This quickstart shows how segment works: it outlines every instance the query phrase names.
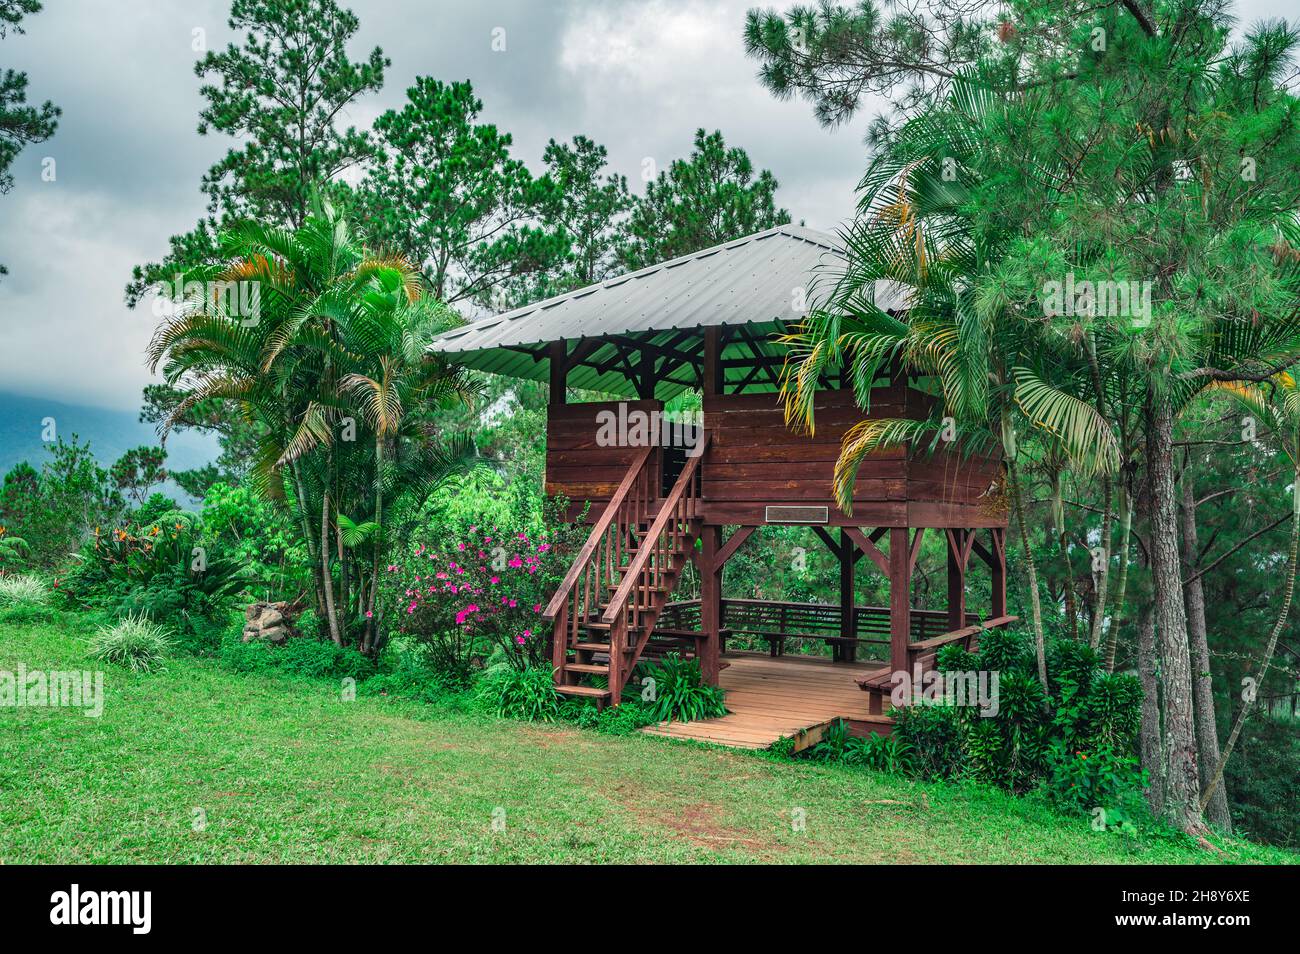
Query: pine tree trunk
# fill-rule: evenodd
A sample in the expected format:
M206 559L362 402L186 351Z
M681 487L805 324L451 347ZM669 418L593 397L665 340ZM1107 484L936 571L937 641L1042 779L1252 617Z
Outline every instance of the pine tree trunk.
M1184 588L1190 641L1200 778L1202 791L1208 786L1220 757L1212 676L1210 663L1204 593L1201 578L1192 579ZM1181 517L1184 555L1189 572L1194 572L1198 554L1198 538L1195 508L1195 488L1190 463L1183 472ZM1231 831L1231 820L1225 792L1222 786L1215 786L1215 791L1206 807L1210 822L1224 831Z
M1297 466L1293 479L1293 509L1286 579L1283 604L1264 651L1258 673L1255 692L1248 694L1244 700L1211 778L1209 785L1201 794L1200 803L1203 807L1221 786L1222 777L1226 763L1235 747L1246 719L1252 710L1273 658L1280 633L1288 618L1294 595L1298 552L1300 548L1300 466Z
M1153 395L1148 408L1148 465L1151 488L1151 557L1155 602L1155 614L1161 665L1166 762L1164 814L1177 826L1188 833L1199 833L1204 827L1199 800L1199 785L1189 643L1182 585L1173 468L1173 413L1167 395Z

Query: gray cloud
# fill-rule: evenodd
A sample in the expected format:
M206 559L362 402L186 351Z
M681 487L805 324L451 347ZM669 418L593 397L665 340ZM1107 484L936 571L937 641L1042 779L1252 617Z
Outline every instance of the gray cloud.
M14 168L16 187L0 201L0 259L12 272L0 285L0 389L131 409L150 378L141 358L154 318L146 305L131 313L121 301L131 266L163 256L168 236L189 229L204 210L199 177L229 147L227 138L196 135L199 81L193 74L193 30L203 29L212 48L230 41L225 0L167 3L156 0L55 0L28 22L28 34L0 41L3 65L29 72L32 98L55 100L65 111L55 139L24 151ZM393 60L383 92L356 105L344 121L364 128L384 109L399 105L417 74L448 80L470 78L485 106L485 118L514 135L517 155L537 169L546 140L583 133L608 146L613 165L639 189L644 159L663 165L688 151L696 127L719 128L780 180L779 202L812 227L833 229L852 213L855 185L866 163L862 122L831 132L818 127L804 102L777 102L760 87L740 42L743 17L752 0L701 3L690 0L568 0L560 3L484 0L475 4L402 0L351 0L363 26L352 50L357 57L379 44ZM1292 0L1249 0L1238 5L1243 22L1294 13ZM57 181L41 181L42 159L56 160ZM493 52L493 29L504 29L505 52Z

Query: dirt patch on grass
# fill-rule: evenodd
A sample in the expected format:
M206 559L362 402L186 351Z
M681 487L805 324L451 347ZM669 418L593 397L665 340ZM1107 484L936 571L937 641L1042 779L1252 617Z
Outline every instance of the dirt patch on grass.
M724 810L718 804L707 802L670 805L654 803L638 798L624 803L638 821L652 823L696 847L718 851L740 850L753 855L760 860L771 860L788 850L784 846L764 837L762 833L725 825L720 820Z

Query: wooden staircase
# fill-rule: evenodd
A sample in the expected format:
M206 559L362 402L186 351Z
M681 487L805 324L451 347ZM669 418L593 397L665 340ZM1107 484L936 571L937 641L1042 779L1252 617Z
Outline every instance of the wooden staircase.
M663 454L651 446L636 457L543 614L553 625L552 659L558 693L595 699L599 705L618 704L625 685L638 661L674 650L687 656L698 655L701 633L656 629L655 625L692 554L701 529L700 462L710 437L705 431L697 454L689 458L666 496L661 496Z

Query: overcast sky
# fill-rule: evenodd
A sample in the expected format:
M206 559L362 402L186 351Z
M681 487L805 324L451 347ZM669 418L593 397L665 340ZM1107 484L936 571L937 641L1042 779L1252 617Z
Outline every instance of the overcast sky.
M45 0L45 10L25 23L27 34L0 40L0 66L29 73L29 100L53 99L64 110L56 137L24 151L13 167L15 188L0 200L0 259L11 272L0 283L0 390L126 409L138 406L141 387L150 380L141 356L155 320L147 304L128 311L122 293L133 265L162 258L170 235L189 230L204 211L199 179L232 143L224 136L198 137L199 81L192 72L194 30L203 29L210 49L229 43L228 0ZM867 162L862 137L867 117L834 132L819 127L804 101L778 102L761 88L741 42L744 11L754 5L789 7L791 2L668 0L465 0L344 0L362 21L351 51L357 60L378 44L392 60L383 91L357 103L343 122L366 128L381 111L399 106L417 74L450 80L470 78L485 107L484 118L514 135L516 156L538 171L545 141L585 134L608 147L612 164L639 190L643 158L652 157L660 167L689 152L695 128L721 129L729 144L744 146L758 167L775 172L780 204L813 228L834 229L853 209L853 189ZM1242 0L1236 6L1243 21L1296 14L1295 0ZM492 51L494 29L505 29L506 51ZM42 181L42 162L54 159L55 182Z

